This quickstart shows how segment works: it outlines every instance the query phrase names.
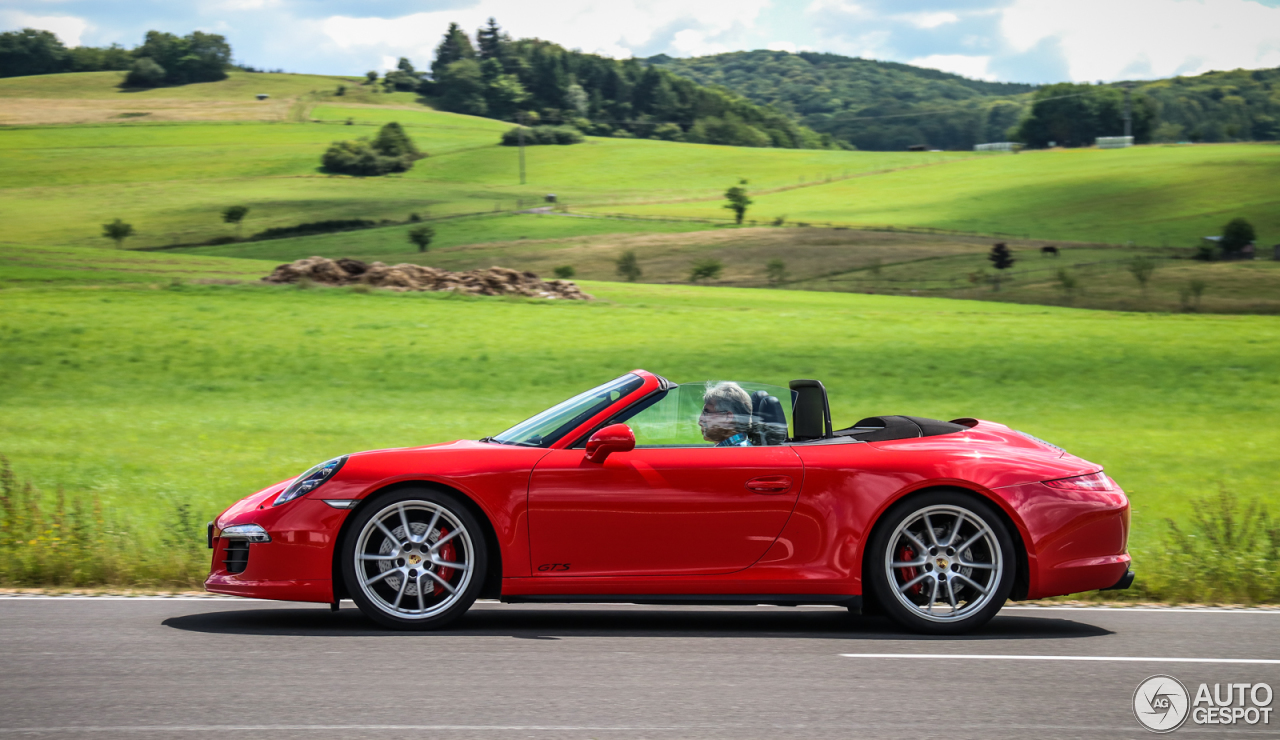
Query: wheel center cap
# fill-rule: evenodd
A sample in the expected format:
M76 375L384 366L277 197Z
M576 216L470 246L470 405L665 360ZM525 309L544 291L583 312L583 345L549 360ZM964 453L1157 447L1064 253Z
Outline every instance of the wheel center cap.
M949 567L949 563L947 559L939 557L935 562L936 567L941 571L947 571Z
M409 556L408 561L410 565L416 565L421 562L421 558L418 554L413 554Z

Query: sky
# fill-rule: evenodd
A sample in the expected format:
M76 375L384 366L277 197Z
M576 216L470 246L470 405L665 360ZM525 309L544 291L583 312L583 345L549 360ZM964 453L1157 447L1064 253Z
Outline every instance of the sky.
M195 29L227 36L238 62L262 68L317 74L360 74L367 70L392 68L401 55L425 69L450 21L472 32L492 16L514 37L538 37L578 50L622 58L662 53L683 57L762 48L787 51L818 51L925 66L980 79L1035 83L1155 78L1237 68L1280 67L1280 0L679 0L252 0L0 0L0 31L31 27L53 31L67 46L118 44L135 47L150 28L184 35Z

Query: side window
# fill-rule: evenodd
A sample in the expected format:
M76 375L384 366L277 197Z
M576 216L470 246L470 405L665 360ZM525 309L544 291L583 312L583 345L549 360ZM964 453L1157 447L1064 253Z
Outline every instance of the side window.
M629 424L635 434L638 448L659 447L765 446L782 444L788 436L792 396L787 389L769 385L731 381L710 381L681 384L667 391L658 400L648 399L612 421Z

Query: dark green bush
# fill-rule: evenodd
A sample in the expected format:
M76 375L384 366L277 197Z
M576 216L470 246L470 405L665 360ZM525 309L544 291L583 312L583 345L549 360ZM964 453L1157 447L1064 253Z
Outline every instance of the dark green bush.
M408 171L416 160L423 158L427 155L419 151L398 123L390 122L382 127L372 142L362 139L333 142L322 157L322 165L327 171L358 176L376 176L394 172Z
M133 64L125 80L124 85L130 87L155 87L163 84L166 74L166 70L152 59L143 57Z
M364 219L344 219L305 223L294 226L269 228L252 236L251 240L273 239L369 228L376 226L377 222Z
M523 127L525 145L568 145L584 142L584 137L579 130L571 126L535 126L531 127ZM518 146L520 142L520 132L522 127L515 127L503 134L501 143L506 146Z

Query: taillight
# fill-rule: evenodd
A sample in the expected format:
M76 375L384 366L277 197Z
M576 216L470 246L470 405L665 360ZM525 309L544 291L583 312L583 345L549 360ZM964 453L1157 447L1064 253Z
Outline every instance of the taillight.
M1095 473L1067 478L1045 481L1043 485L1062 490L1087 491L1113 491L1118 489L1113 481L1101 471Z

